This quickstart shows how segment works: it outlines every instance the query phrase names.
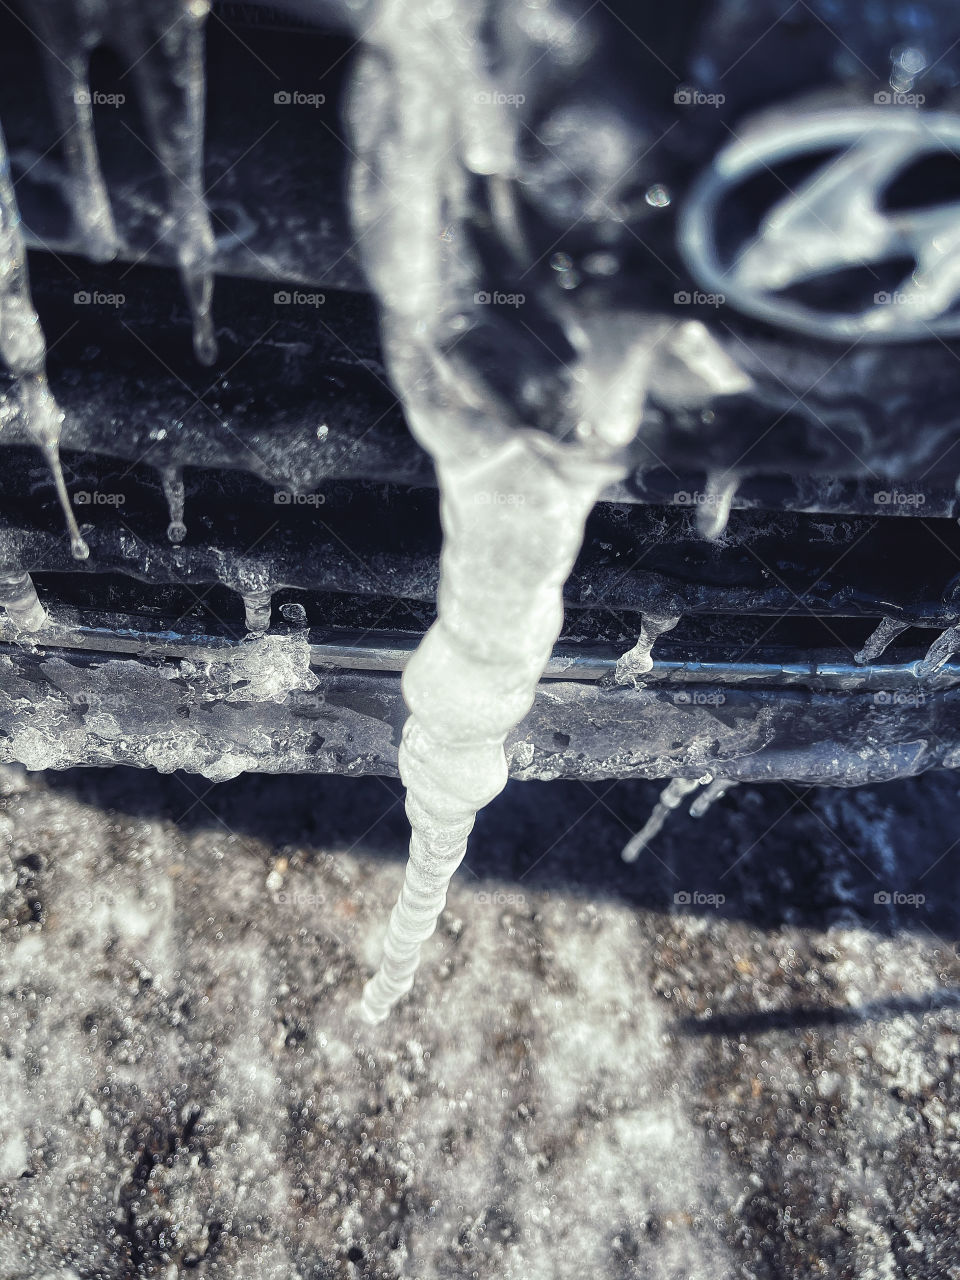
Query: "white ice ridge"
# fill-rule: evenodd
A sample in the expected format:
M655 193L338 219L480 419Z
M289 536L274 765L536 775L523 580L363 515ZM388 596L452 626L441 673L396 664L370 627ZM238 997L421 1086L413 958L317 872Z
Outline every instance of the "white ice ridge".
M72 554L78 559L87 559L90 550L80 534L67 493L60 460L59 445L63 416L48 385L45 368L46 348L44 336L30 296L25 251L4 137L0 131L0 356L15 379L14 390L20 412L31 437L42 452L51 471L71 541Z
M174 249L193 320L195 353L205 365L217 358L212 313L214 239L204 196L203 154L205 86L203 55L203 32L210 0L151 0L150 4L121 0L46 0L30 7L30 22L37 35L68 172L68 191L75 224L87 255L102 262L115 257L118 242L108 196L101 173L94 131L89 78L90 53L95 47L107 45L122 57L139 100L147 136L142 140L154 155L167 191L167 206L159 231Z

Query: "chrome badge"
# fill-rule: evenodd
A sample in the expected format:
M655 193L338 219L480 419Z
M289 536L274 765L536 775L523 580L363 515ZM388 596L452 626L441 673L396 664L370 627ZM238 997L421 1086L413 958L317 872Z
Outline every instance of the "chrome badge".
M894 180L916 162L938 154L956 157L960 151L960 115L882 108L812 114L790 122L760 128L726 146L692 188L680 218L680 250L692 274L703 287L744 312L774 324L833 340L907 341L960 334L960 200L908 209L884 208L884 195ZM792 189L785 184L769 211L732 245L719 246L718 223L725 204L749 181L765 172L775 175L778 164L817 157L817 167ZM860 267L875 272L879 264L913 260L914 267L895 288L878 284L871 303L844 310L821 307L786 294L793 287L824 282L831 274Z

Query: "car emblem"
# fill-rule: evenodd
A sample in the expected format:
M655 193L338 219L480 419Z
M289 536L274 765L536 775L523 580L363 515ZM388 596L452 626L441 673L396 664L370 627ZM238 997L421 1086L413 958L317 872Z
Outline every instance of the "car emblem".
M795 122L760 128L726 146L692 188L680 218L680 250L691 273L703 287L743 311L765 321L817 336L840 340L868 337L880 341L903 341L960 334L960 203L955 201L914 209L884 209L883 195L894 179L916 161L937 154L955 157L960 149L960 116L883 108L811 114ZM812 174L779 197L769 212L731 246L718 244L718 219L726 202L755 175L775 172L778 164L820 154L823 160ZM839 311L814 305L784 292L798 285L823 284L831 274L859 267L875 271L880 264L912 258L915 268L899 286L889 290L878 282L870 306Z

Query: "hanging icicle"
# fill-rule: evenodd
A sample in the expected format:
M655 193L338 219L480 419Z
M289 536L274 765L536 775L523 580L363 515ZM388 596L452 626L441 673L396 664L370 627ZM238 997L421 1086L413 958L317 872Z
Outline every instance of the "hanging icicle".
M48 622L47 615L37 595L32 579L28 573L20 569L2 568L0 572L0 604L13 624L22 631L34 633L42 629Z
M712 472L708 474L703 500L697 507L697 527L701 536L711 541L720 538L726 530L732 503L739 481L735 473L728 472Z
M861 665L878 660L895 637L908 629L909 624L885 616L861 648L854 656L854 661Z
M922 679L936 674L954 654L960 651L960 622L942 632L929 648L924 658L918 666L918 673Z
M661 830L669 814L679 806L687 795L712 781L712 776L708 773L696 779L673 778L661 793L644 827L631 838L623 849L621 856L624 862L634 862L650 842Z
M167 528L167 537L172 544L179 544L185 539L187 530L184 522L185 494L182 470L178 467L171 466L160 468L161 483L168 507L169 521Z
M0 131L0 356L15 379L14 390L27 431L42 453L50 470L71 541L72 555L78 559L86 559L90 551L81 535L69 500L63 475L59 447L63 416L48 385L45 367L46 346L44 336L30 296L25 251L15 199L4 137Z
M94 6L83 0L45 0L31 9L64 149L73 217L86 254L98 262L115 257L119 243L97 156L89 79L89 60L92 49L102 44L113 48L128 65L130 82L135 85L147 132L144 143L156 157L167 192L167 207L159 231L174 250L192 317L194 350L201 363L212 364L217 352L212 316L214 239L204 195L203 153L205 94L203 51L204 27L210 0L155 0L150 4L129 3L125 0L101 0Z
M694 798L689 809L690 816L694 818L701 818L716 801L720 799L730 790L740 784L737 780L719 778L709 783L705 790Z
M665 632L674 629L680 620L680 616L643 614L640 635L635 645L618 659L614 677L617 684L637 683L638 677L650 671L653 666L652 648L657 638Z

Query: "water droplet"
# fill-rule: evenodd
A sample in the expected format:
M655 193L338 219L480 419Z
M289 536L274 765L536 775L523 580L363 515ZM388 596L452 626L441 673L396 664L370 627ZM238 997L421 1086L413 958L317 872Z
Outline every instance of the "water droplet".
M671 196L669 191L663 184L657 183L650 187L645 194L645 199L647 204L653 207L659 208L668 206L671 202Z

